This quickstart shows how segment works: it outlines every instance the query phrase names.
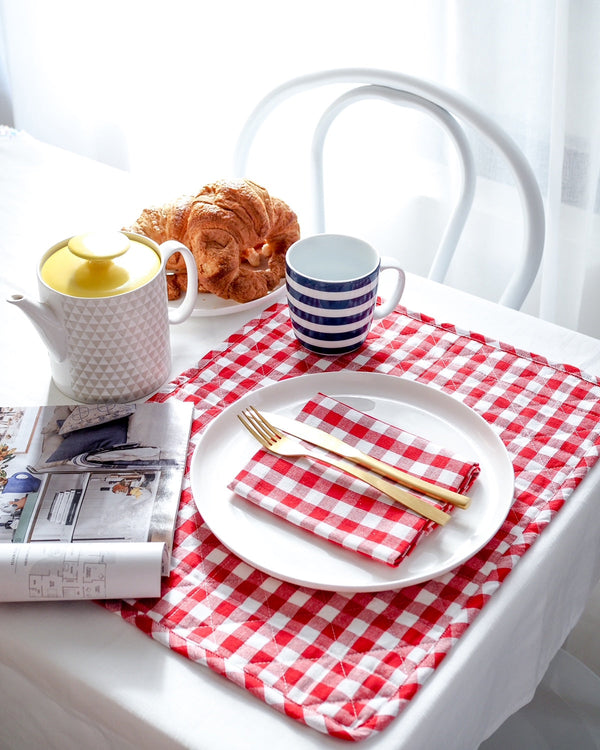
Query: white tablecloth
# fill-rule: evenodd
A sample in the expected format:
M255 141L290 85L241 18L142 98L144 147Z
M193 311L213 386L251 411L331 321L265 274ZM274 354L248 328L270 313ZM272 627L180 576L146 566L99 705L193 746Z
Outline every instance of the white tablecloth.
M187 661L93 603L0 604L0 748L74 748L182 748L263 750L267 746L296 749L348 747L346 742L326 737L280 714L210 670ZM549 663L577 620L600 573L600 466L595 467L512 573L411 704L384 732L359 745L374 750L469 750L476 747L511 714L531 698ZM3 299L15 292L36 293L35 264L40 254L58 240L102 222L118 227L131 220L148 196L123 173L36 142L28 136L0 130L0 233L1 283ZM410 275L403 302L412 309L600 375L600 342ZM21 311L3 303L3 362L0 368L0 403L20 405L67 402L51 383L48 360L41 341ZM172 330L175 375L240 326L248 316L238 313L220 318L195 317Z

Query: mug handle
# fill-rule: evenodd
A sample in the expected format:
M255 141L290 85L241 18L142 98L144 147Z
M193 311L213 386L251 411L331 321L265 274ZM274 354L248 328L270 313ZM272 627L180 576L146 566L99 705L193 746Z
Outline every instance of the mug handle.
M168 319L170 324L178 324L184 321L189 317L193 310L195 305L198 293L198 274L196 262L194 256L188 248L179 242L174 240L168 240L160 245L160 249L162 257L162 271L164 271L168 258L177 252L181 253L185 262L188 280L186 293L183 300L177 307L169 308L168 313Z
M394 270L397 274L397 279L393 290L389 298L376 306L373 315L374 319L380 319L390 314L396 307L403 293L405 284L405 273L399 262L395 259L389 256L385 256L381 258L380 273L386 270Z

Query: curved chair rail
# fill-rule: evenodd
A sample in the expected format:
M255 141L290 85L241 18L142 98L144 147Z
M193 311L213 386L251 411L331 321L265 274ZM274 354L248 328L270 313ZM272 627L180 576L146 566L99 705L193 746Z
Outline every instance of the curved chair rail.
M475 163L469 142L461 126L445 109L427 99L408 92L384 86L370 85L353 89L341 95L324 112L315 129L312 146L313 164L313 191L318 232L325 232L325 200L323 160L324 144L329 128L337 116L352 103L369 98L381 99L425 112L438 122L451 138L459 155L462 181L458 200L446 228L428 274L429 278L439 282L443 282L472 205L475 193L476 181Z
M361 68L340 68L307 74L283 83L265 96L256 106L247 120L239 136L234 155L234 166L237 174L244 174L250 148L260 126L271 112L283 101L297 94L315 87L330 84L341 83L375 85L397 90L425 98L468 123L495 145L505 158L513 172L521 200L524 226L524 251L500 299L500 303L513 308L520 308L535 279L542 259L545 230L544 206L535 175L516 143L490 118L475 107L462 96L430 82L400 73L381 69Z

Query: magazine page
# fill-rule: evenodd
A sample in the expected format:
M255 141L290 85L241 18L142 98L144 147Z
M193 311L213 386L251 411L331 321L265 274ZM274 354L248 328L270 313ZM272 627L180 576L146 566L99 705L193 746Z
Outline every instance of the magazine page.
M161 583L161 569L164 545L160 543L115 543L110 545L94 543L66 544L52 542L39 544L19 543L0 546L0 600L5 602L156 597L160 595Z
M0 407L0 547L5 543L34 545L52 543L76 544L161 543L164 549L162 575L168 575L173 536L187 456L193 405L170 398L166 403L47 406L41 407Z

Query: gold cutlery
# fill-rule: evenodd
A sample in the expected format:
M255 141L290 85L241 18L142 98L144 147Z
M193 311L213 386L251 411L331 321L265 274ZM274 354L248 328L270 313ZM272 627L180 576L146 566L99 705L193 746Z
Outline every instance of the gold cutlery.
M416 490L433 499L454 505L463 509L468 508L471 502L469 497L434 484L405 472L380 460L370 456L347 444L338 438L320 429L278 414L263 411L263 415L277 430L287 433L369 469L380 475L397 482L405 487Z
M420 498L413 495L379 476L352 465L330 458L324 458L315 452L305 448L302 444L273 427L254 407L250 407L237 416L251 435L269 451L275 454L288 457L310 457L336 468L369 484L413 512L435 522L440 525L445 525L451 517L448 513Z

